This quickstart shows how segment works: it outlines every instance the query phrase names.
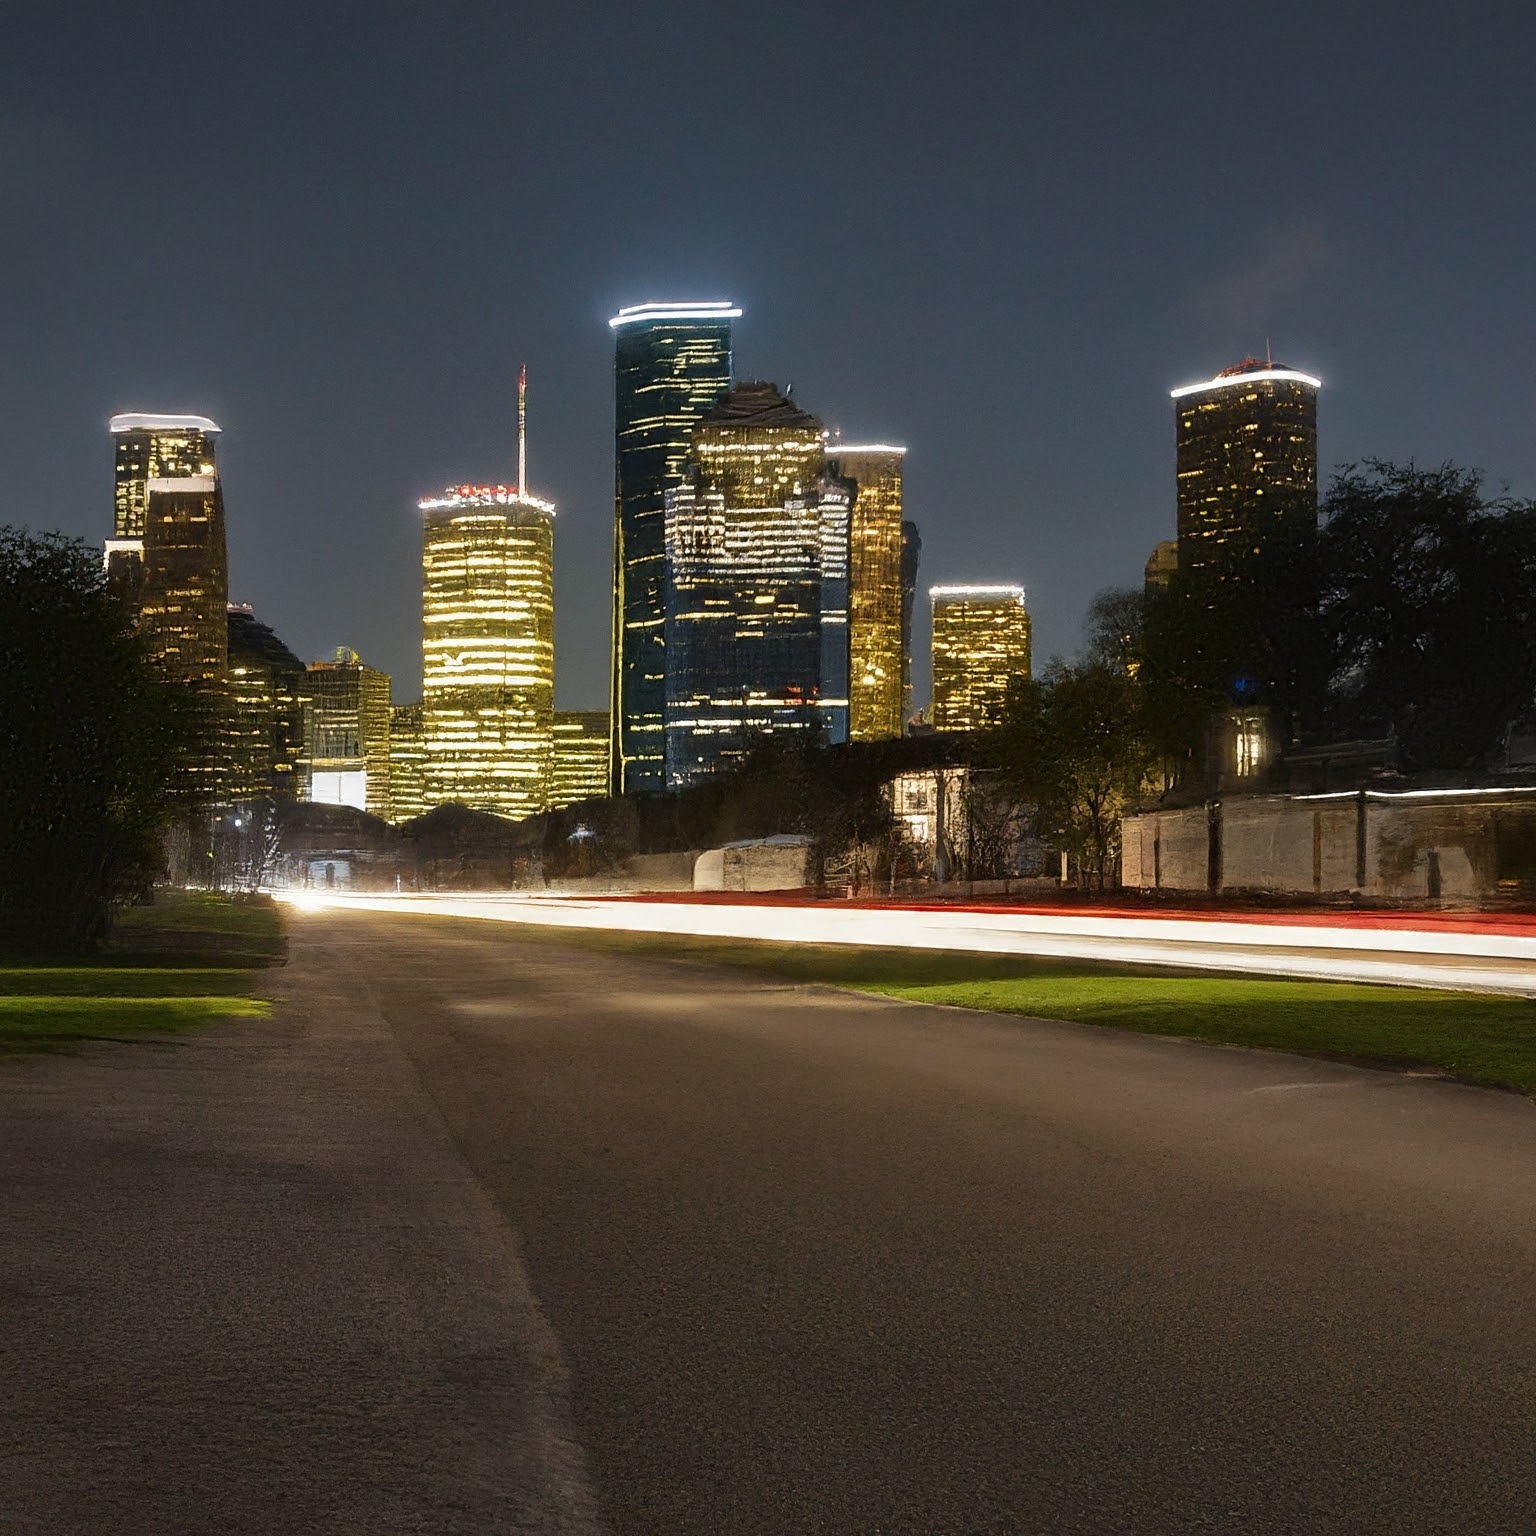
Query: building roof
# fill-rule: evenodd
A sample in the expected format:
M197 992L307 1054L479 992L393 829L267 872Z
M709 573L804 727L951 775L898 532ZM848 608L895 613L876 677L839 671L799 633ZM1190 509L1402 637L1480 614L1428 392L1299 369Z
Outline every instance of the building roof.
M698 322L712 322L740 317L743 312L728 301L706 301L651 302L623 308L608 323L613 330L631 324L647 323L658 320L690 320Z
M217 423L204 416L148 413L122 413L109 417L109 431L114 434L138 431L200 431L206 433L217 433L222 430Z
M1016 584L996 585L938 585L930 587L929 594L931 599L954 599L962 601L971 598L990 598L1015 600L1023 605L1026 596L1024 587Z
M802 410L774 384L766 381L744 381L723 394L702 418L702 424L726 426L769 427L798 427L819 434L823 427L820 419Z
M1235 365L1223 370L1211 379L1173 389L1170 393L1172 398L1177 399L1191 394L1248 382L1287 381L1301 383L1317 389L1322 387L1322 380L1268 360L1248 358Z
M277 671L287 671L297 675L305 672L304 662L287 647L270 627L257 619L249 605L230 603L227 617L229 654L232 666L244 659L255 660Z
M418 502L418 509L424 512L444 510L464 510L477 508L510 507L527 509L553 516L557 508L552 502L521 493L518 488L500 484L490 485L463 484L448 487L441 496L425 498Z

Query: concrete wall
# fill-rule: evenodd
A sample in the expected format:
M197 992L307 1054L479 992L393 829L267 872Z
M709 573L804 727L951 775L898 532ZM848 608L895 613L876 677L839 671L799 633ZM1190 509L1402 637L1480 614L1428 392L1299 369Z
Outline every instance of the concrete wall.
M809 883L810 844L798 842L774 843L750 843L706 851L698 857L693 870L693 889L700 891L767 891L801 888Z
M1536 792L1475 790L1303 796L1227 796L1216 806L1218 887L1222 891L1267 891L1300 895L1357 894L1393 901L1481 901L1501 892L1516 895L1536 892ZM1122 885L1143 889L1208 890L1207 808L1199 807L1155 812L1125 818L1122 827Z

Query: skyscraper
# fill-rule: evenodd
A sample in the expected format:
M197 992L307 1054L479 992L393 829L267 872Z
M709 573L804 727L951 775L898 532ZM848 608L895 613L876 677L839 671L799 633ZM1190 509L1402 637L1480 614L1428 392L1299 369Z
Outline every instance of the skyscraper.
M1239 574L1242 563L1282 538L1315 533L1317 517L1317 395L1321 380L1264 360L1248 359L1208 380L1172 390L1176 413L1178 571L1188 576L1226 578Z
M615 337L616 507L614 547L611 716L613 724L613 791L661 791L665 780L663 722L666 688L665 630L667 578L664 543L665 494L678 484L696 424L732 382L732 321L742 313L726 301L648 303L623 309L609 322Z
M432 806L427 796L426 779L427 758L424 733L423 705L417 704L392 706L390 714L390 818L397 823L413 819L426 813Z
M609 717L605 711L555 711L553 725L553 779L549 805L553 809L607 796L610 753Z
M828 473L853 482L857 489L850 518L849 619L849 740L860 741L900 737L903 729L903 465L905 448L886 445L851 445L840 443L827 447Z
M1023 587L1014 585L988 586L936 586L931 588L933 724L941 732L979 729L999 722L1012 679L1030 676L1030 623Z
M554 678L553 575L554 505L503 485L460 485L418 504L423 517L423 716L427 799L432 806L453 802L519 819L546 809L551 781Z
M822 424L769 383L742 383L723 396L699 424L680 485L666 495L665 550L670 576L665 632L667 659L665 703L666 783L670 789L697 782L743 754L756 733L822 727L830 741L846 739L848 522L854 486L824 475Z
M310 663L304 685L306 698L305 757L306 798L317 803L349 805L384 819L391 819L391 678L362 662L356 651L339 646L333 660Z
M221 429L206 417L132 413L113 416L108 424L115 441L114 536L105 544L108 569L132 596L155 653L170 674L203 689L222 692L226 683L228 584L224 513L212 439Z
M907 519L901 523L901 593L902 709L904 720L913 718L915 703L913 695L912 663L914 620L922 544L917 522Z
M233 802L268 798L292 801L302 792L302 777L299 768L304 749L305 666L268 626L257 619L248 604L230 604L227 612L230 763L227 796Z

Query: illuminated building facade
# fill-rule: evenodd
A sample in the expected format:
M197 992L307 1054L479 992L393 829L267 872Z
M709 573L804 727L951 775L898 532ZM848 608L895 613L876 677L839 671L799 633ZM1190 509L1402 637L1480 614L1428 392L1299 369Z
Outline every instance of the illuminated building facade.
M613 659L611 701L614 793L663 790L665 777L664 717L667 668L665 648L667 593L665 542L665 497L680 482L695 426L732 383L732 322L742 312L725 301L644 304L623 309L609 322L615 338L616 504L613 591Z
M976 730L998 723L1013 679L1030 675L1030 622L1022 586L939 586L931 587L933 724L940 731Z
M609 716L606 711L556 711L553 718L553 777L549 805L555 809L589 800L605 798L609 794L610 736Z
M391 681L389 675L367 666L351 648L339 647L333 660L311 663L306 671L305 752L306 799L317 803L349 805L388 820L391 815L390 780Z
M553 505L503 485L463 485L418 503L423 517L423 708L427 797L432 806L454 802L519 820L546 809L551 786L554 677Z
M1158 543L1149 556L1144 567L1144 589L1147 594L1168 590L1179 569L1179 548L1177 540L1166 540Z
M1317 378L1263 361L1249 358L1209 380L1175 389L1178 533L1178 568L1183 574L1224 578L1237 575L1242 563L1278 539L1314 534L1317 520Z
M849 690L848 740L861 741L900 737L904 722L903 560L903 448L885 445L838 445L827 447L829 474L854 483L855 491L849 529L849 600L848 604Z
M431 807L426 788L426 753L422 704L392 706L390 714L390 766L389 770L391 819L397 823L411 820L426 813Z
M114 539L140 540L145 534L149 481L217 475L214 438L221 430L217 424L204 416L139 413L113 415L108 425L114 440L115 478Z
M305 666L268 626L257 620L249 604L230 604L227 611L229 720L228 798L235 803L260 799L294 800L302 791L301 763L304 750L304 702L307 678Z
M758 733L820 727L831 742L847 738L848 538L854 485L825 475L822 424L768 383L742 383L721 398L697 428L681 485L667 494L665 550L670 577L665 632L667 663L665 705L666 787L686 787L740 758Z

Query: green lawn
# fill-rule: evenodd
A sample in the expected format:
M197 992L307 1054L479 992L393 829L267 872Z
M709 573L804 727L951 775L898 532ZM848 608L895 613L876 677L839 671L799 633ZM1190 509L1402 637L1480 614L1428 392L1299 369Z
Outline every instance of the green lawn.
M250 996L260 967L282 959L283 939L279 910L269 902L237 902L200 893L161 893L155 904L125 912L107 953L87 961L66 964L0 963L0 1056L39 1051L67 1051L93 1040L119 1040L177 1032L215 1021L264 1015L270 1005Z
M805 945L524 927L537 941L737 967L805 983L820 983L929 1003L1054 1019L1386 1066L1419 1069L1536 1095L1536 1000L1356 984L1265 979L1052 960L927 951Z

